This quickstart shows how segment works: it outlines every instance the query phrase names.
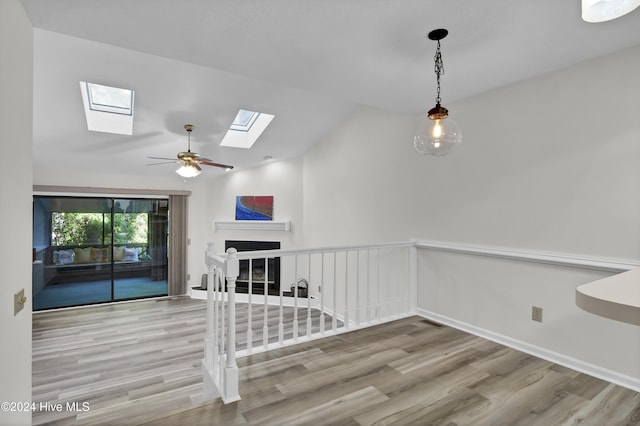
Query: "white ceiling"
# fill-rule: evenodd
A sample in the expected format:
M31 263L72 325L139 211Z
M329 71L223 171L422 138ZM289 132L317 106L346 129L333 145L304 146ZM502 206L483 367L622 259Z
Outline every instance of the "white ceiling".
M401 113L418 113L431 107L435 97L433 66L434 43L425 37L432 28L448 28L449 36L442 41L445 74L442 80L443 104L622 49L640 44L640 9L611 22L590 25L580 19L580 1L536 0L209 0L22 0L35 30L34 87L34 167L151 176L173 174L174 165L146 167L146 155L172 157L187 147L183 124L194 123L191 149L218 162L232 164L240 169L258 164L266 154L277 159L301 155L346 117L358 103ZM118 136L87 131L78 84L79 79L136 90L134 136ZM217 146L240 107L276 114L274 121L251 151ZM219 169L207 168L208 175L224 173Z

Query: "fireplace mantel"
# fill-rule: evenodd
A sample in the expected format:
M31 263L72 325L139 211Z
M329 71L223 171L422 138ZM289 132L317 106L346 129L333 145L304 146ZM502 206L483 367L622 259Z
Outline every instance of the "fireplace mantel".
M240 220L236 220L232 221L214 221L214 227L215 231L222 230L256 230L279 231L290 231L291 225L291 221L262 221Z

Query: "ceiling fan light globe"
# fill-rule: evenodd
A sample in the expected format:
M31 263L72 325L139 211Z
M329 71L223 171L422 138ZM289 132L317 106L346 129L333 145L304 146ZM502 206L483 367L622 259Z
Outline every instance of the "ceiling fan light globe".
M177 172L181 177L186 178L190 178L198 176L200 174L200 170L199 170L191 165L183 165L178 169L176 170L176 174Z

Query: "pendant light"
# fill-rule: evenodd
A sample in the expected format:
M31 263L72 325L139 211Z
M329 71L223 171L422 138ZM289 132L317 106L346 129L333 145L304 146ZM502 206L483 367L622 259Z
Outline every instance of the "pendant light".
M430 109L422 119L417 127L414 139L414 146L418 152L422 154L439 155L444 155L450 152L452 148L462 142L462 135L457 123L449 117L449 111L441 105L440 90L440 79L444 71L442 59L440 41L447 36L448 32L446 29L437 29L432 31L428 34L428 38L437 42L436 52L434 57L435 67L434 67L437 79L437 89L436 104L434 108Z

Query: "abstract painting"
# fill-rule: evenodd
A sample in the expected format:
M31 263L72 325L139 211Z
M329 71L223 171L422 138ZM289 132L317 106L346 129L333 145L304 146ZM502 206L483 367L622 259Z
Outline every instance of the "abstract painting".
M273 220L273 196L236 196L236 211L235 220Z

